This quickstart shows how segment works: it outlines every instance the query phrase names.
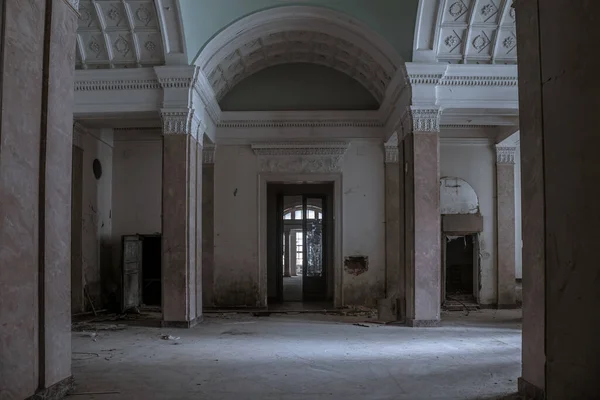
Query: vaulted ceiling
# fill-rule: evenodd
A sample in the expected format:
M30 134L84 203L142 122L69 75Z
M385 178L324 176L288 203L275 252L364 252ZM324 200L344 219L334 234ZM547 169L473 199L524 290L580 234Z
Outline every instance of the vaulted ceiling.
M80 16L78 22L76 67L81 69L96 68L125 68L160 65L164 64L165 60L160 19L154 0L137 1L125 0L81 0L79 6Z
M421 0L417 26L413 61L458 63L471 64L517 64L517 54L516 17L511 0Z

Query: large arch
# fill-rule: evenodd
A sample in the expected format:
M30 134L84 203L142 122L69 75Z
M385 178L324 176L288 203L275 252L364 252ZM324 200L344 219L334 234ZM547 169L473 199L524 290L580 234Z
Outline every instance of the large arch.
M342 13L321 7L307 6L285 6L257 12L233 23L216 35L203 49L195 63L203 71L214 91L217 101L221 99L238 83L260 70L276 65L288 63L313 63L328 66L349 75L370 91L380 104L384 101L392 82L404 87L408 84L404 62L393 47L364 24Z

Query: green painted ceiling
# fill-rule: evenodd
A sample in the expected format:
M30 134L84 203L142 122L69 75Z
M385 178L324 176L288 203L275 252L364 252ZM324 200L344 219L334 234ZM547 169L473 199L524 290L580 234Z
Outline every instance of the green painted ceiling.
M194 61L206 43L223 29L237 20L261 10L281 6L297 5L320 6L345 13L367 25L390 43L405 61L411 61L417 10L419 0L323 0L301 1L279 0L180 0L182 12L187 49L190 63Z

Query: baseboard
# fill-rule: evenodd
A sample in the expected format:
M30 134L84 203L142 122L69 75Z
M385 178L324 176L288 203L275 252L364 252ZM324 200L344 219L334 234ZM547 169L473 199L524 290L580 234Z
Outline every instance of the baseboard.
M43 390L39 391L34 395L28 398L27 400L57 400L62 399L70 392L74 390L75 386L75 382L73 377L71 376Z
M203 321L203 317L201 316L189 321L161 321L161 326L164 328L172 328L189 329L194 327Z
M412 319L408 319L406 323L408 327L439 327L440 325L440 320L424 320Z
M533 400L545 400L545 394L544 390L532 384L521 377L518 380L518 390L520 395L524 396L528 399Z

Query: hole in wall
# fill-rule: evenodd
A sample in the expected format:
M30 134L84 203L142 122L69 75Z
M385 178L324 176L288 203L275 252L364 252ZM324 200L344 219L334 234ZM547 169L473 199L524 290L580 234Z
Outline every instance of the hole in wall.
M95 178L98 180L101 178L102 174L102 166L101 162L97 159L94 159L92 167Z

